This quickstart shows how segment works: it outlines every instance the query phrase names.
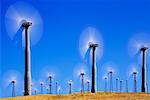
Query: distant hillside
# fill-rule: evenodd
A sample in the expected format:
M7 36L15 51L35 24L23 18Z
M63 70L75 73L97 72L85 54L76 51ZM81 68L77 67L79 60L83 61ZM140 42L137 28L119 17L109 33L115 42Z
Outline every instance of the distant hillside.
M33 96L23 96L11 98L4 98L0 99L1 100L150 100L150 94L144 93L109 93L99 92L94 94L92 93L85 93L81 95L81 93L68 94L64 95L50 95L46 94Z

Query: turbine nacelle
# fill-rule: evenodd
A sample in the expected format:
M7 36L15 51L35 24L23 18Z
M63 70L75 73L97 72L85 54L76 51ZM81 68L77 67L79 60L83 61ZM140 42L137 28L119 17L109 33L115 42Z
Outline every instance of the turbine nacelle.
M139 50L141 51L145 51L149 48L147 47L143 47Z
M88 79L87 81L88 85L90 82Z
M120 82L123 82L123 80L120 80Z
M138 72L133 72L133 75L136 75L137 73Z
M44 82L40 82L40 85L44 85Z
M113 72L114 71L109 71L109 74L112 74Z
M47 77L50 79L53 77L51 76Z
M94 48L98 47L98 44L97 43L89 42L89 48Z
M84 76L86 74L82 72L82 73L79 74L82 76Z
M119 79L120 78L116 78L117 82Z
M11 83L14 83L12 84L16 83L16 80L12 80Z
M31 22L25 21L22 23L22 27L29 29L28 28L33 24Z

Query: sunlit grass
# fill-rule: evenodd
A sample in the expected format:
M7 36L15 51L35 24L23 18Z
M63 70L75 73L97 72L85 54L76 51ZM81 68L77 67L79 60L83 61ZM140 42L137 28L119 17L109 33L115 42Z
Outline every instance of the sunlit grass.
M125 93L107 92L103 92L91 93L87 93L87 92L82 94L78 92L78 93L69 94L59 95L53 95L45 94L41 95L29 96L23 96L11 98L6 98L0 99L1 100L150 100L150 94L146 93L127 93L123 92Z

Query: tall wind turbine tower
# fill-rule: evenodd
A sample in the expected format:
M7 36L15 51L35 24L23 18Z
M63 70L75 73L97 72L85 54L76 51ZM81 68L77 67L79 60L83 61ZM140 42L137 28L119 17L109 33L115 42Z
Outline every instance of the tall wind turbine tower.
M146 92L146 50L149 48L145 47L143 47L140 49L142 53L142 81L141 92Z
M89 48L93 49L92 50L92 85L91 92L94 93L96 92L96 49L98 46L98 44L93 43L89 43Z
M25 22L22 23L22 27L24 27L25 31L25 68L24 83L24 95L26 96L27 95L31 95L31 65L30 61L31 63L30 58L30 35L28 31L30 26L33 24L30 22L25 21Z

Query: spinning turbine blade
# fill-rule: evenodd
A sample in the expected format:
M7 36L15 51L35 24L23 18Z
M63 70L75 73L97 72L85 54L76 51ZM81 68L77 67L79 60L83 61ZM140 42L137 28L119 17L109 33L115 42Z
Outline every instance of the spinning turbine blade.
M80 78L80 74L83 73L87 73L87 66L85 64L81 63L82 64L77 64L74 69L74 73L73 74L75 78Z
M94 27L88 26L90 27L85 28L82 33L79 40L79 51L82 58L85 59L85 58L87 54L87 52L90 53L88 52L92 50L89 50L89 43L95 43L99 44L99 48L97 48L96 53L96 57L98 61L102 56L103 52L103 41L99 31Z
M12 96L11 86L11 82L14 80L18 82L15 83L16 87L16 92L19 96L20 95L19 91L21 90L23 85L21 77L21 75L18 71L12 70L8 70L4 75L2 78L2 88L3 86L2 90L4 94L4 96Z
M88 48L85 54L84 58L85 62L89 65L90 63L90 56L91 48Z
M149 40L150 34L144 33L138 33L140 34L135 34L130 40L128 44L128 50L129 54L132 58L136 58L135 57L140 55L141 51L139 50L143 47L150 47L150 38Z
M33 25L30 30L31 46L35 45L40 39L42 36L43 28L43 24L42 19L40 15L36 9L29 4L24 2L17 2L15 3L9 7L6 13L5 18L5 22L6 30L8 34L8 35L13 41L15 38L17 34L21 35L22 33L22 44L24 48L25 44L24 46L25 39L25 35L23 31L19 31L19 32L18 34L18 30L20 30L20 28L24 20L33 22ZM19 39L18 41L20 42ZM16 39L15 41L17 41Z
M119 75L119 73L118 64L117 66L114 62L110 61L110 62L105 63L102 65L101 72L102 70L101 74L102 72L104 76L105 75L109 73L111 71L112 71L114 75Z

